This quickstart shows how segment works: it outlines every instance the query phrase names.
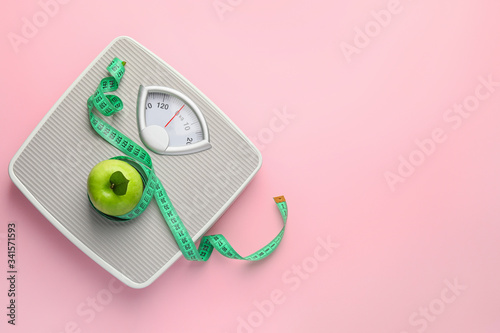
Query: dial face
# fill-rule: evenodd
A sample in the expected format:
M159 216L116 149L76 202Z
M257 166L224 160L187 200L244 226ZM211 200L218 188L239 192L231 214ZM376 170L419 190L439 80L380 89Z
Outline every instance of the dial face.
M161 92L151 92L147 95L145 107L145 120L146 126L156 125L163 127L168 134L170 142L169 147L180 147L194 144L203 140L203 130L199 118L188 104L175 95Z
M155 153L167 155L179 155L195 153L211 148L209 137L208 128L203 114L194 102L184 94L169 87L155 86L141 86L139 90L137 108L137 115L139 131L140 136L145 146Z

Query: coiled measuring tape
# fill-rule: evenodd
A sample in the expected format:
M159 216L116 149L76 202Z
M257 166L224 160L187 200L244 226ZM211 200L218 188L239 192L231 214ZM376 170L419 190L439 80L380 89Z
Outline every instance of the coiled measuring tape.
M125 63L115 57L107 68L111 76L102 79L94 94L90 96L87 102L90 123L93 129L104 139L127 156L119 156L111 158L125 161L135 167L141 175L144 185L144 189L141 199L134 209L125 215L117 216L109 216L94 208L99 214L109 219L119 221L125 221L133 219L142 214L154 197L162 215L182 253L186 259L194 261L207 261L212 253L214 248L225 257L242 260L257 261L267 257L277 248L283 237L288 215L287 203L283 195L273 198L281 214L283 221L283 227L276 237L264 247L250 255L244 257L237 253L222 234L205 236L201 239L199 247L197 248L171 202L161 182L155 174L151 158L146 150L129 138L94 114L94 110L98 110L103 116L109 116L123 109L123 101L117 96L105 93L116 91L125 72Z

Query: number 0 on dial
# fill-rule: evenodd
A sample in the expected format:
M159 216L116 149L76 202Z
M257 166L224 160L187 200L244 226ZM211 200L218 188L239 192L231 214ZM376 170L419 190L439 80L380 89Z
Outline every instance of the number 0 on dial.
M170 88L158 86L149 86L145 87L141 85L139 89L139 93L137 101L137 115L139 131L141 139L147 148L158 154L173 155L179 155L199 152L210 148L208 128L202 113L194 103L186 96L180 92Z

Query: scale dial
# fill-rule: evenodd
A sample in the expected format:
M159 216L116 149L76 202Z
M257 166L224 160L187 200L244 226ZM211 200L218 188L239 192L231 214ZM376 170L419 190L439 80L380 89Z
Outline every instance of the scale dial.
M204 117L196 105L185 95L173 89L159 86L151 86L145 87L141 85L139 91L137 110L139 131L141 139L146 146L155 153L169 155L178 155L198 152L210 148L208 129Z

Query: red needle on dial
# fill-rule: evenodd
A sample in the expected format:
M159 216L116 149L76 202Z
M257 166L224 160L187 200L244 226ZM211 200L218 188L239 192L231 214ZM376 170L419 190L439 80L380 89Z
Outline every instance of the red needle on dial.
M167 123L164 127L167 127L170 122L176 117L185 105L183 105L174 115Z

